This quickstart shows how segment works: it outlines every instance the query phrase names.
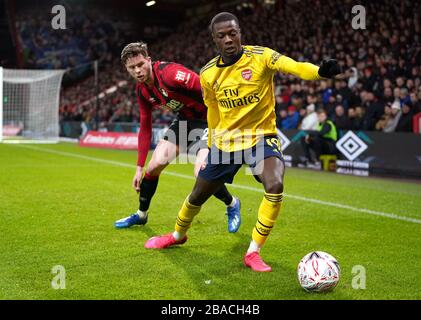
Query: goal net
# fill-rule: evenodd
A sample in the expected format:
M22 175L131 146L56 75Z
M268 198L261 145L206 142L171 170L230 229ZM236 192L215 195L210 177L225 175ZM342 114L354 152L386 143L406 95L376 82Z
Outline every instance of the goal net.
M62 78L65 70L24 70L6 69L0 67L0 142L18 143L22 142L43 143L51 143L58 142L59 136L59 97Z

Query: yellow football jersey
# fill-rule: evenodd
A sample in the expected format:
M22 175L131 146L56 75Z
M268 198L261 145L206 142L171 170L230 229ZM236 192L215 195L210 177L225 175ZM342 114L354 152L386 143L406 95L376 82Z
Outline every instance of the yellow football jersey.
M300 63L269 48L245 45L240 58L232 64L224 64L220 56L213 59L204 66L200 73L200 78L204 101L208 109L208 119L209 135L208 142L209 148L213 143L220 150L229 152L247 149L253 147L264 135L277 135L276 124L274 89L273 77L276 72L290 73L307 80L319 80L318 67L309 63Z

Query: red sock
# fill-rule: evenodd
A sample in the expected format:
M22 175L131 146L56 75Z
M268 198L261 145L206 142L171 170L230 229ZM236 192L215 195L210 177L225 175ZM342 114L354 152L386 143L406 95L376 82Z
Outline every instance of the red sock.
M148 180L156 180L159 178L159 174L158 176L153 176L149 174L146 172L144 178Z

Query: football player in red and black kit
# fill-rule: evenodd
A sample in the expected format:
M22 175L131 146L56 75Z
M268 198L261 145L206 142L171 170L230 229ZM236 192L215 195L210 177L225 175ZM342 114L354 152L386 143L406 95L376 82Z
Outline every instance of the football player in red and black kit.
M198 149L195 166L195 175L196 177L209 152L207 145L207 110L202 97L199 76L194 72L179 64L170 62L152 61L148 54L147 46L144 42L129 43L121 52L121 60L127 71L137 81L136 91L140 112L140 129L138 137L138 153L137 168L133 180L133 187L139 194L139 210L135 213L114 223L117 228L127 228L133 225L143 225L147 223L149 206L158 184L159 176L169 163L175 159L180 153L192 148L195 143ZM172 123L156 147L149 162L144 175L143 171L148 152L150 148L152 133L152 112L154 108L167 108L177 113L177 117ZM241 224L240 207L239 198L231 196L225 185L213 195L224 202L227 207L228 225L228 232L236 232Z

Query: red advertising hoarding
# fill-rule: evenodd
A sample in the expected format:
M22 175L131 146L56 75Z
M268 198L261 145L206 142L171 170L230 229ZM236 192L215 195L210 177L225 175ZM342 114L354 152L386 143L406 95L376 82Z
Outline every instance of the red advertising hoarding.
M136 133L118 132L106 132L90 131L80 140L79 145L81 146L88 147L109 148L114 149L118 149L137 150L138 142L138 136Z

